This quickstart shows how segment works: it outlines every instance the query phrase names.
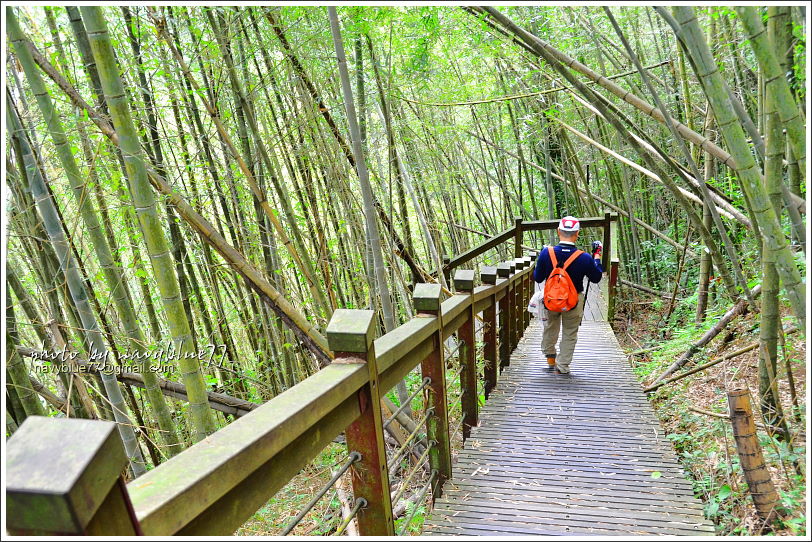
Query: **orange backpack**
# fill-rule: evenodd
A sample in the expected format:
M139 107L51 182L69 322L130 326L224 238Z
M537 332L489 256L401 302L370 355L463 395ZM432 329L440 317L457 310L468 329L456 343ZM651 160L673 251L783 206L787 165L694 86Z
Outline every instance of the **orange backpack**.
M549 310L555 312L565 312L574 309L578 302L578 294L572 281L566 270L569 265L584 252L580 250L576 250L565 262L560 268L558 264L553 247L548 247L548 253L552 263L553 269L546 281L544 292L544 306Z

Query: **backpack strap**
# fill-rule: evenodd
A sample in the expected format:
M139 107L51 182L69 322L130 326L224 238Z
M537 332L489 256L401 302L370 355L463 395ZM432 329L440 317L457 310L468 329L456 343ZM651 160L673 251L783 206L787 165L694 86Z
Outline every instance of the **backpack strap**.
M576 250L565 262L562 267L564 270L576 259L582 254L585 252L581 250Z
M557 261L554 250L554 247L550 246L547 247L548 251L548 254L551 260L553 270L557 267Z

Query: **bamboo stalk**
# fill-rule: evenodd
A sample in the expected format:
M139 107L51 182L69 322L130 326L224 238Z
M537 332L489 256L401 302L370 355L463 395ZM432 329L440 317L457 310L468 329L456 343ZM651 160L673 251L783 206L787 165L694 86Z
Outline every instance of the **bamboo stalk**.
M718 242L703 225L700 217L680 191L673 179L663 173L658 164L646 153L641 145L633 138L624 125L620 122L618 109L607 100L594 92L580 81L553 55L544 47L544 43L535 36L520 27L494 8L486 7L485 10L512 32L526 41L533 51L555 69L584 95L587 99L592 100L594 104L617 131L641 156L646 162L649 168L655 172L664 182L669 190L673 194L695 228L700 233L705 244L711 252L724 281L728 296L732 299L736 299L738 295L736 284L727 267L720 251ZM741 277L737 274L742 286L747 287ZM661 156L666 157L665 153L661 151Z
M10 291L6 289L6 331L5 335L6 343L5 350L6 354L7 374L12 378L8 384L13 387L22 407L24 416L16 420L18 424L22 423L25 417L33 415L44 416L48 413L36 396L26 367L16 350L18 341L15 316Z
M227 243L224 237L201 215L194 210L190 204L174 191L164 178L152 169L147 169L149 180L158 192L168 196L178 212L200 235L202 239L220 253L223 257L260 295L311 351L322 364L329 363L330 355L325 339L308 320L285 299L281 292L271 285L267 278L231 245ZM82 106L104 134L116 145L120 144L118 135L108 121L85 102Z
M87 196L88 188L86 178L80 171L58 113L35 65L29 50L24 44L25 37L16 25L10 25L11 36L19 59L23 67L56 149L60 162L71 185L85 229L89 234L94 251L97 256L117 311L127 335L129 348L138 352L146 352L145 340L132 304L129 286L121 271L122 265L114 257L112 248L104 234L94 206ZM156 386L151 373L145 372L148 384L147 391L158 422L161 428L164 441L173 454L179 450L179 444L169 408ZM80 126L80 132L84 135L84 128Z
M692 62L713 110L720 130L738 165L738 179L750 202L763 236L775 249L777 270L784 285L794 313L799 322L799 329L805 329L806 315L805 293L806 289L785 235L766 194L762 176L756 165L740 124L736 120L724 83L699 25L693 7L673 6L674 17L668 17L668 21L691 54ZM658 8L659 13L669 16L665 10Z
M209 407L206 395L206 386L197 360L183 355L192 352L193 346L190 324L180 296L179 285L163 230L160 226L155 200L149 185L145 160L132 121L130 109L119 73L105 19L100 7L81 7L81 13L88 31L92 51L97 64L104 93L116 131L120 137L119 145L125 158L129 180L130 191L161 295L174 345L180 355L179 364L182 377L190 393L190 410L194 440L199 441L216 430L213 416Z
M669 244L680 251L685 249L685 247L664 234L657 229L637 217L631 216L631 220L651 233ZM586 189L577 186L578 191L583 194L589 199L593 199L625 217L630 218L629 212L623 209ZM466 130L465 133L502 152L518 159L517 155L474 133ZM531 161L527 161L527 165L542 172L546 173L547 169L540 165ZM554 172L550 172L552 177L562 182L566 182L566 179ZM688 247L688 255L695 257L698 255Z
M7 127L10 137L17 140L24 155L19 159L24 163L28 176L31 191L43 221L48 236L59 259L59 263L69 288L71 297L81 320L81 326L84 331L87 344L94 355L106 360L108 352L89 302L88 294L71 253L69 243L63 231L55 203L36 164L36 158L27 140L21 123L8 93L6 99ZM112 407L117 427L133 472L136 477L145 472L144 461L129 419L124 408L124 399L114 377L106 371L100 374L107 397ZM19 24L12 9L7 7L7 21L11 26Z
M608 155L616 159L625 165L641 173L647 177L661 184L665 185L660 176L635 162L625 157L587 136L569 125L561 119L557 118L555 120L566 129L584 141L597 148ZM681 187L679 189L683 196L695 203L701 206L704 202L700 198L691 192ZM719 213L730 219L734 219L734 215L724 209L717 207Z
M149 14L159 32L161 37L178 63L188 83L194 88L215 125L222 140L236 161L252 192L259 202L263 210L279 236L283 244L304 275L314 297L324 309L329 308L329 304L323 294L318 283L315 278L312 267L309 262L303 259L287 234L275 211L270 205L264 190L258 184L253 173L232 141L226 130L219 113L212 103L203 97L200 85L194 78L189 67L181 56L177 48L168 35L165 21L160 20L152 7Z
M652 118L661 123L665 123L665 116L662 111L616 84L606 77L595 72L580 62L557 49L542 40L538 39L537 42L554 58L569 68L576 71ZM686 126L672 119L680 135L714 155L723 163L735 170L737 166L732 156L705 137L695 132ZM501 23L504 21L492 7L483 9ZM484 8L476 8L480 11Z
M754 6L742 6L734 8L747 33L748 40L754 52L763 73L767 93L774 92L776 108L782 124L786 127L787 137L794 156L798 160L799 168L803 180L806 174L806 151L805 138L806 132L804 120L791 92L787 80L779 63L761 20L761 16Z
M761 447L758 441L750 400L749 390L745 389L728 391L728 398L731 422L735 441L743 473L757 512L763 521L768 524L778 517L780 500L764 460Z
M670 299L673 297L670 293L658 291L654 289L629 281L625 279L619 279L619 282L623 285L663 298Z
M513 100L530 97L534 97L549 94L563 90L567 90L567 87L555 87L544 90L513 95L503 96L494 98L459 102L427 102L410 99L398 94L396 97L401 100L418 105L437 107L469 106ZM636 73L636 70L630 70L605 77L610 80L621 78ZM670 58L647 66L647 70L671 63Z

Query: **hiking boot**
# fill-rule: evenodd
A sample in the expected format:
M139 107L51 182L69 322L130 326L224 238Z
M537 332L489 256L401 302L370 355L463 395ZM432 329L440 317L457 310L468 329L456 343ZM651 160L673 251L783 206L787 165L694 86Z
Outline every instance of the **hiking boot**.
M570 371L569 370L565 371L563 371L556 365L554 371L556 375L561 375L568 376L570 375Z
M555 356L547 356L547 359L548 367L551 371L555 366L556 362L555 360Z

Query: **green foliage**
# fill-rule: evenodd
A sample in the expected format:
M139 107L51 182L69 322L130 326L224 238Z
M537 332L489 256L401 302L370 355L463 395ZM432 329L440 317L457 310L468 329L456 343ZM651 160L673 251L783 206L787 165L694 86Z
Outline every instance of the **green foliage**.
M456 6L361 6L338 8L350 69L356 69L355 39L362 36L367 128L366 155L377 197L402 239L411 228L412 256L424 269L434 270L408 193L403 216L397 199L400 182L393 167L366 37L374 50L392 117L397 150L416 187L429 224L444 255L466 250L482 238L452 229L451 222L490 233L502 230L520 212L531 219L546 218L548 198L563 212L577 207L571 188L555 180L548 195L539 165L582 184L575 166L590 166L590 191L624 207L606 176L617 163L576 139L572 156L562 153L557 119L594 136L600 122L566 91L468 106L442 107L421 104L491 99L548 89L560 83L558 75L475 17ZM271 9L327 111L317 111L264 16L266 8L256 9L258 35L246 8L212 8L216 19L223 16L239 76L260 126L247 140L253 156L247 159L274 208L282 202L273 182L285 186L293 213L273 211L289 234L295 226L307 233L301 250L305 257L327 263L341 308L367 307L372 289L366 284L363 218L358 214L358 182L320 113L330 113L340 136L347 138L346 120L337 80L335 52L323 7L286 6ZM224 66L223 55L203 9L194 7L159 9L195 79L202 83L200 91L190 90L144 9L133 8L133 29L141 42L142 60L136 63L118 8L105 8L117 65L143 148L147 131L144 90L155 97L168 180L222 235L268 276L319 331L327 324L314 310L305 276L273 230L269 247L259 236L270 225L254 210L254 199L232 153L224 145L200 99L212 100L229 136L240 146L236 98ZM295 368L307 365L309 355L274 328L274 334L247 308L251 293L217 253L204 263L199 233L176 218L198 286L190 288L190 321L198 338L218 339L221 333L232 333L236 348L234 365L245 377L231 377L230 382L246 384L249 400L260 402L267 390L248 379L269 380L288 371L279 361L288 353ZM166 317L140 228L127 224L135 216L128 183L114 150L81 109L75 117L72 104L50 79L45 83L67 128L71 152L79 158L83 175L95 167L110 217L112 249L130 285L131 295L146 329L148 303L158 316L158 334L166 331ZM735 456L728 471L700 472L710 458L718 458L722 448L710 443L724 423L692 415L678 395L689 386L687 379L653 395L665 419L680 419L669 438L695 477L695 490L705 498L707 513L734 533L732 509L747 503L744 490L729 481L741 471ZM630 68L600 7L511 6L503 10L519 24L606 76ZM634 370L644 379L660 372L695 341L727 307L711 307L704 326L692 326L699 261L687 258L675 309L670 321L660 324L669 302L657 298L649 324L671 338ZM42 166L54 195L102 309L109 317L115 342L121 329L88 240L77 220L77 206L69 197L64 171L54 160L54 147L36 110L25 113L40 140ZM758 67L731 8L718 6L697 9L702 26L717 23L714 53L734 93L755 109ZM98 104L63 8L54 8L67 58L62 59L46 29L41 8L19 10L32 40L90 104ZM685 238L685 216L666 191L630 169L624 172L633 213L678 242ZM642 255L631 253L626 222L621 277L650 260L650 272L641 271L641 282L663 291L673 291L680 253L640 229ZM640 54L652 61L673 50L674 36L648 7L612 9ZM37 232L20 230L34 215L10 219L9 258L20 261L38 307L51 307L43 295L51 285L36 283L47 273L31 255L42 254ZM307 498L311 488L304 484L282 493L258 513L258 522L279 528ZM724 218L751 287L757 282L760 237ZM687 83L694 111L668 103L679 120L701 132L708 106L689 61ZM802 104L806 91L805 26L793 26L793 64L789 79ZM738 209L746 209L740 179L724 166L708 183ZM667 129L635 112L634 131L652 139L682 163ZM783 441L764 441L769 461L790 464L805 457L803 449L789 450ZM347 451L332 445L304 473L318 478ZM393 285L410 278L387 237L387 272ZM641 161L610 128L600 142ZM786 506L799 510L801 479L781 494ZM652 70L671 89L680 75L674 64ZM175 422L188 434L188 404L173 401ZM328 533L332 522L314 514L311 534ZM85 156L75 128L88 126L91 155ZM269 168L256 153L258 142L266 142L275 164ZM38 344L33 325L20 326L24 345ZM803 534L802 515L783 520L787 530ZM644 88L636 74L616 80L627 89ZM494 263L511 255L493 250L476 262ZM205 375L206 390L220 389L223 383L214 373ZM66 326L67 342L81 349L81 334ZM421 503L409 531L418 532L426 511ZM460 393L459 378L448 378L449 395L455 400ZM405 378L412 391L422 382L418 370ZM147 74L149 89L135 84L139 68ZM158 201L160 228L165 228L165 197ZM22 78L20 92L34 103L29 83ZM411 406L416 411L423 409L423 394L418 394ZM269 266L263 251L273 251L277 266ZM179 119L170 112L172 99L178 101ZM550 144L551 164L544 157L544 141ZM207 159L203 142L211 144L212 162ZM87 185L89 198L96 204L95 187ZM696 148L700 172L706 156ZM192 112L199 112L202 126L192 122ZM729 40L722 33L728 22L732 32ZM329 495L323 501L334 509L337 504ZM303 188L313 188L315 206ZM527 235L535 244L547 235ZM308 234L324 234L324 245ZM795 263L805 272L802 252ZM692 249L701 251L694 232ZM522 154L526 164L506 153ZM805 368L798 355L795 369ZM387 395L399 406L397 393ZM705 361L701 352L692 363ZM489 139L485 144L469 133ZM449 415L459 417L459 405Z
M424 522L428 513L426 506L422 503L416 505L409 501L406 506L406 510L403 517L398 518L395 522L395 532L400 532L404 527L405 522L414 514L404 534L410 534L415 535L420 534Z

